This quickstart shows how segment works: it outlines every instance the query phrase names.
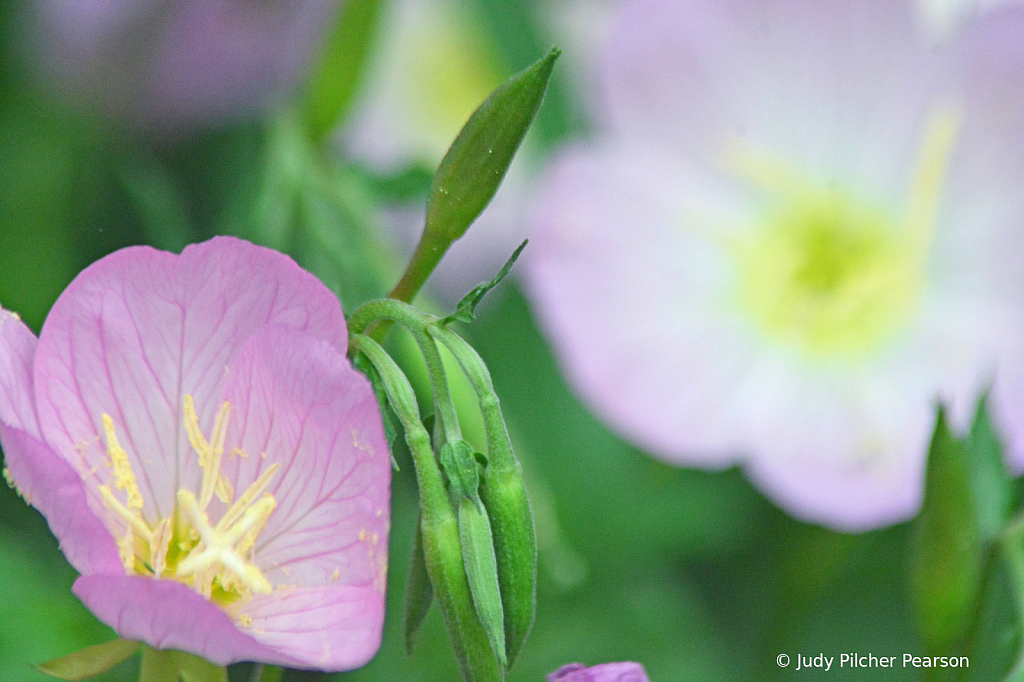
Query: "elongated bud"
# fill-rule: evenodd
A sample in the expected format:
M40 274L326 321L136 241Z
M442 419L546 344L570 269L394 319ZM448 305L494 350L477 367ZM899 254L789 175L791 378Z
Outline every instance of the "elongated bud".
M488 446L488 463L483 472L480 494L490 520L505 624L506 655L509 667L514 662L532 626L535 614L537 558L533 519L520 465L515 457L489 373L483 361L472 347L454 332L435 324L427 327L428 333L449 349L456 358L477 394L484 420Z
M501 598L491 526L485 511L466 497L459 499L459 526L466 572L477 613L487 633L494 651L502 665L507 668L507 663L503 608Z
M445 491L442 477L432 450L430 436L420 420L415 395L408 380L391 358L377 343L365 335L354 334L349 337L354 349L365 354L378 372L390 403L405 428L406 440L413 458L420 490L421 514L420 528L423 545L423 556L428 576L448 631L465 682L501 682L504 676L503 670L492 649L489 638L478 616L465 570L458 520Z
M496 88L467 121L438 167L428 196L424 231L407 270L389 297L410 301L453 242L460 238L486 207L497 191L541 103L555 62L561 52L554 48L548 55Z

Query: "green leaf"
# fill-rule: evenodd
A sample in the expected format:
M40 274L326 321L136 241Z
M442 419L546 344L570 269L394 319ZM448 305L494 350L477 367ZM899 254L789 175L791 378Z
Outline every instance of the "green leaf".
M498 285L508 274L521 253L529 242L525 239L516 249L497 274L491 281L477 286L461 299L455 311L450 315L440 320L438 324L445 326L454 321L469 323L475 320L475 308L486 294Z
M948 655L964 634L971 621L981 584L984 552L971 485L971 470L967 456L967 443L952 434L946 421L944 408L940 407L929 451L926 470L924 500L916 525L911 551L911 569L912 591L926 652L930 655Z
M416 529L414 536L412 554L406 588L404 630L406 650L409 656L413 653L418 633L429 611L430 606L433 600L433 589L428 576L424 554L421 524L420 518L417 516Z
M39 665L36 669L40 672L62 680L84 680L104 672L134 655L143 644L137 641L119 639L113 641L88 647L66 656L51 660Z
M304 106L304 116L310 140L322 141L343 119L350 109L364 72L367 59L375 40L384 0L346 0L323 50L318 64L311 74Z
M547 56L499 86L471 116L438 166L427 202L425 234L436 235L435 239L448 245L460 238L493 198L540 106L555 62L561 52L554 48Z
M1014 483L1005 465L1002 445L991 421L988 411L988 392L979 397L974 419L968 439L968 450L967 454L971 477L971 488L976 506L977 519L982 538L987 542L997 537L1011 513L1014 495Z
M439 457L439 461L453 492L461 498L468 499L481 510L483 509L479 494L480 477L479 466L473 447L463 439L455 442L447 442L442 446Z
M504 618L493 539L490 523L486 513L481 506L472 504L469 499L462 498L459 503L459 532L466 573L477 614L486 631L493 650L504 668L508 667L505 641Z

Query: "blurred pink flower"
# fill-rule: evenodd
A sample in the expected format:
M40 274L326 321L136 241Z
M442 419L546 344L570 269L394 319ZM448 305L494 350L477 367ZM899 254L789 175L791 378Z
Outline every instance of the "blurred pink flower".
M8 481L44 515L70 563L81 573L72 590L97 617L125 638L191 652L220 665L246 660L333 671L359 667L371 658L379 646L383 616L389 518L389 460L376 401L366 380L346 361L347 329L338 301L319 281L280 253L231 238L220 238L186 248L180 256L143 247L124 248L82 271L56 302L37 339L14 314L0 309L0 430Z
M138 124L180 128L253 112L288 94L305 70L339 5L338 0L37 0L40 34L38 50L66 87L94 102L103 110L126 118Z
M995 10L947 44L936 44L909 1L841 0L635 0L625 2L605 56L603 126L593 142L564 152L548 174L524 268L535 307L574 386L614 428L667 462L713 468L742 464L753 481L794 516L846 530L862 530L908 518L920 505L923 464L938 398L950 403L957 426L964 427L977 395L994 379L993 407L1018 469L1024 452L1024 161L1024 13L1015 8Z
M598 665L588 668L581 664L576 663L566 665L547 676L548 682L650 682L643 666L637 663L629 662L619 662Z

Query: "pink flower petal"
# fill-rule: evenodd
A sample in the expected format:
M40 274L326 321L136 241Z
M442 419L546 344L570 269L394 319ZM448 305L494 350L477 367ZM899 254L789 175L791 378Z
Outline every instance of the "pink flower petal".
M947 77L947 67L917 35L912 3L869 0L687 0L638 0L624 3L605 60L608 107L623 135L640 136L657 146L718 161L725 143L736 142L769 152L786 151L790 162L843 181L855 177L883 195L901 187L917 144L916 129L935 89L935 80ZM836 155L836 149L853 151Z
M39 425L36 413L32 375L33 360L37 344L37 339L23 322L16 316L10 312L0 308L0 422L10 427L21 429L36 438L40 437Z
M156 580L137 576L85 575L76 580L72 591L99 620L112 628L123 638L141 640L158 649L174 649L196 654L217 665L226 665L240 661L253 660L280 665L302 667L303 661L292 658L260 643L251 635L239 630L224 611L183 584L167 580Z
M273 595L257 597L245 611L253 620L253 630L260 642L293 659L303 661L301 666L327 671L351 670L367 663L379 649L384 616L380 592L371 586L332 585L327 587L278 589Z
M548 682L650 682L644 667L640 664L631 662L617 662L598 665L588 668L581 664L577 663L565 665L547 676Z
M282 466L268 489L278 503L258 541L254 559L273 584L289 586L354 586L377 591L376 611L382 611L388 535L390 463L377 403L368 382L331 346L304 333L272 325L258 332L243 348L229 372L223 398L233 404L235 418L229 424L227 448L240 448L247 457L233 456L222 464L222 471L239 495L275 461ZM211 508L215 515L223 503L217 502Z
M44 515L51 530L60 543L61 550L74 568L81 573L103 572L115 575L124 573L115 542L103 523L90 508L81 476L68 464L44 444L25 431L0 423L0 441L3 445L6 469L21 496Z
M247 338L264 324L281 324L307 332L333 345L340 353L346 349L346 326L338 301L319 281L282 254L232 238L223 237L186 248L180 256L143 247L124 248L85 269L58 299L43 327L35 360L35 383L41 427L49 444L63 458L86 471L96 470L100 483L106 483L105 450L101 414L112 416L119 440L127 452L151 518L170 515L179 486L200 480L199 466L184 435L181 413L185 393L194 397L201 424L212 424L224 373Z

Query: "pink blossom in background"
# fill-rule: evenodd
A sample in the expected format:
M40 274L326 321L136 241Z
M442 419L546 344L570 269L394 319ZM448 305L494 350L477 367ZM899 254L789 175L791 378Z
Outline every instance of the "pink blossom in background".
M549 170L538 204L524 272L536 311L571 382L596 413L628 438L667 462L711 468L740 465L765 493L796 517L846 530L863 530L908 518L920 504L923 465L938 399L949 404L956 427L964 429L979 394L994 381L992 406L1017 470L1024 461L1024 161L1024 12L1015 7L993 10L940 45L911 2L862 0L632 0L624 3L604 55L602 125L592 140L564 151Z
M580 663L568 664L547 676L547 682L650 682L644 667L638 663L628 662L602 664L588 668Z
M146 247L125 248L82 271L56 302L37 339L11 312L0 310L0 432L8 481L45 516L68 561L81 573L72 590L96 616L123 637L199 655L219 665L245 660L332 671L351 669L367 662L379 647L383 617L389 519L390 462L376 402L368 382L346 361L347 329L339 302L319 281L280 253L225 236L186 248L180 256Z
M36 0L39 56L54 72L60 85L96 104L101 110L121 116L136 124L177 129L253 113L289 94L300 81L341 3L337 0Z

